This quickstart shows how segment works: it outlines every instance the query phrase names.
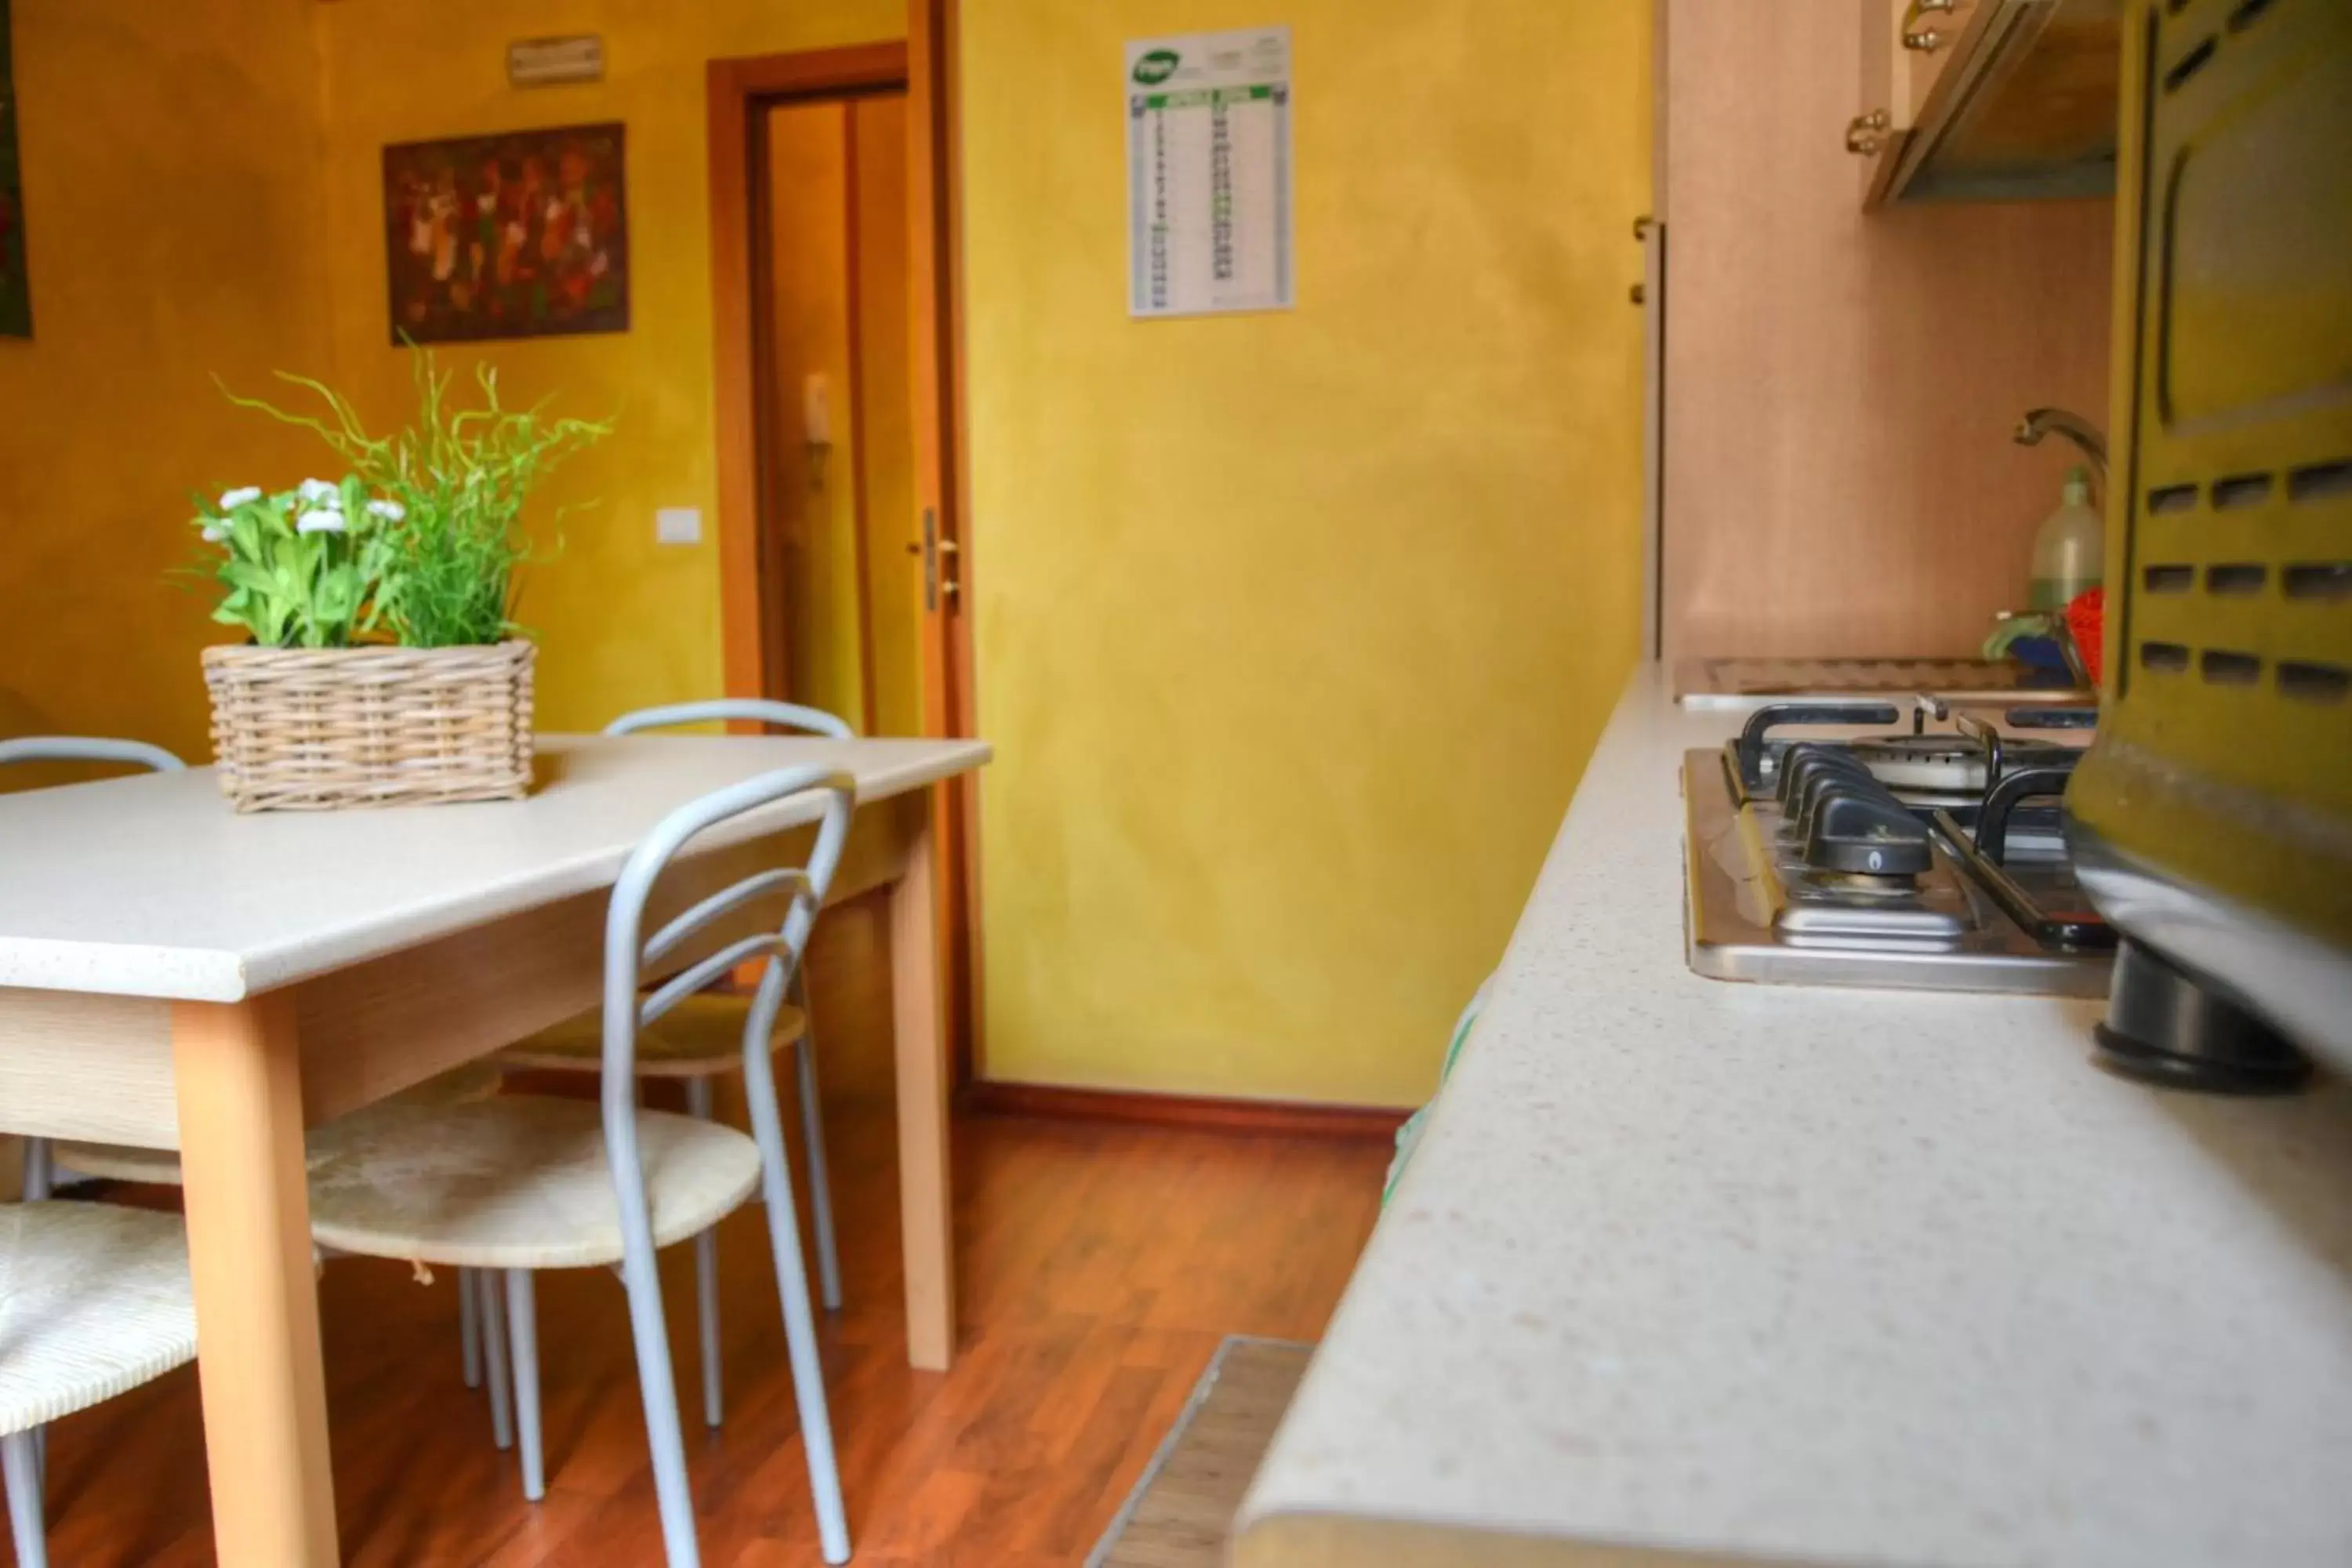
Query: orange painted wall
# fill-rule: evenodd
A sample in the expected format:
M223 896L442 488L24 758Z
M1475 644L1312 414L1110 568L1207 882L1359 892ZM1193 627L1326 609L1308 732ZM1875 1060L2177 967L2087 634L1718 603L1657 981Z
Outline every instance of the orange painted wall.
M904 0L826 0L821 6L711 0L668 9L614 0L477 0L427 8L401 0L204 0L98 5L83 0L14 0L36 340L0 342L0 522L10 533L0 568L0 729L63 728L146 736L195 756L209 750L196 648L218 638L203 596L164 584L166 571L188 558L184 500L188 489L289 481L327 465L313 441L226 406L209 378L256 390L281 367L333 380L380 424L406 416L409 369L388 332L380 206L380 150L388 142L618 119L628 124L634 323L626 334L499 343L445 355L460 373L492 359L512 397L618 419L617 435L551 483L533 525L560 552L532 574L520 614L541 642L540 714L551 727L590 727L625 708L720 690L713 444L704 68L707 60L902 37ZM604 37L610 75L599 84L521 91L506 83L508 40L577 30ZM661 505L703 509L704 544L656 547L652 514Z
M310 0L174 0L170 4L96 5L87 0L12 0L35 337L0 342L0 734L60 730L146 738L195 759L210 754L197 648L226 635L208 620L210 599L166 578L195 557L188 494L250 482L291 483L315 458L310 441L229 407L211 379L257 387L275 366L316 364L329 314L323 270L317 266L319 117Z
M388 336L380 215L381 147L391 142L618 119L626 123L633 320L627 333L500 342L446 355L460 369L488 356L519 398L557 395L560 410L616 417L616 436L551 483L534 525L562 541L562 555L534 573L520 614L541 642L540 712L550 728L593 726L628 708L722 691L715 482L705 62L904 37L904 0L824 0L823 5L724 0L654 6L638 0L478 0L424 6L410 0L341 0L320 6L326 92L325 211L339 241L324 248L332 306L327 364L372 415L396 419L407 406L407 364ZM510 39L578 32L604 37L608 77L599 83L518 91L505 80L504 48ZM698 546L656 546L653 512L668 505L702 510L705 541Z

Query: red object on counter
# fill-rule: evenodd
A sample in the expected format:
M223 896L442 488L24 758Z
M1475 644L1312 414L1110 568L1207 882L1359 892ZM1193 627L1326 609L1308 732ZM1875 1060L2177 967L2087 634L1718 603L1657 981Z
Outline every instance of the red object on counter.
M2070 634L2091 679L2095 685L2103 683L2104 589L2093 586L2068 602L2063 614Z

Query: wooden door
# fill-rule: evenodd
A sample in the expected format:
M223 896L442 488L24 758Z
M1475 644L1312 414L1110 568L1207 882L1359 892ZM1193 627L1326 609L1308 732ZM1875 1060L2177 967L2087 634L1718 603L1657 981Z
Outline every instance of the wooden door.
M914 404L916 544L923 574L922 619L923 732L930 737L973 734L969 589L960 439L959 361L961 351L956 221L954 0L909 0L908 41L909 380ZM976 930L969 913L976 907L976 794L968 775L940 784L933 793L942 1009L959 1083L973 1078L977 1047Z

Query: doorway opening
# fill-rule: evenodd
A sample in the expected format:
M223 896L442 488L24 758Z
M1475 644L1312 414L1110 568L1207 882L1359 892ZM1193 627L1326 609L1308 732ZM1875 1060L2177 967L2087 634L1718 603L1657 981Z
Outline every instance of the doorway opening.
M901 87L757 102L753 110L752 292L763 694L838 712L866 735L921 733L920 584L909 376L906 90Z
M727 690L823 706L866 734L957 734L961 715L940 700L955 686L951 632L933 585L952 521L940 498L947 342L937 330L940 248L931 218L940 180L927 149L929 53L895 42L709 63L709 87L720 589Z

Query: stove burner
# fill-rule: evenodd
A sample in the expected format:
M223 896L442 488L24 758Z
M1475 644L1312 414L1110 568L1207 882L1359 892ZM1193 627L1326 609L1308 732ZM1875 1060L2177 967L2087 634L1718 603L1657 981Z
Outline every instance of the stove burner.
M2114 933L2084 901L2061 833L2059 799L2078 749L2051 740L2051 730L2088 727L2091 709L2021 708L2000 714L2009 732L1932 693L1906 704L1824 700L1765 705L1719 752L1691 752L1684 777L1690 855L1687 935L1693 967L1721 978L2105 996ZM1840 726L1838 739L1794 739L1798 726Z
M1927 733L1864 737L1846 743L1846 751L1867 765L1881 781L1896 791L1980 797L2017 769L2070 768L2080 754L2075 748L2047 741L2010 737L1966 714L1958 714L1953 721L1961 726L1961 734Z
M1774 726L1807 724L1889 724L1898 721L1900 711L1892 704L1874 702L1831 701L1773 703L1759 709L1748 718L1730 750L1736 763L1736 777L1744 794L1752 795L1765 791L1768 765L1767 734Z
M1942 734L1872 737L1847 743L1848 753L1865 764L1872 773L1891 788L1956 794L1976 794L1984 788L1988 762L1983 748Z

